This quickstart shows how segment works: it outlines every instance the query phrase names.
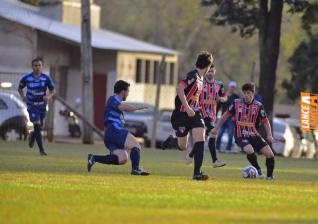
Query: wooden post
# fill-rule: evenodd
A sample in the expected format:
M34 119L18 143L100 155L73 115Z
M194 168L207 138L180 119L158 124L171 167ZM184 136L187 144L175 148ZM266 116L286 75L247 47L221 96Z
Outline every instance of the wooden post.
M81 62L82 84L83 89L82 94L82 98L83 112L88 122L93 123L93 91L92 86L93 88L92 59L91 36L90 12L90 0L82 0L82 15L81 38ZM93 134L92 130L88 125L84 124L83 129L83 137L82 142L85 144L93 144L94 142Z
M152 132L151 147L154 148L155 148L156 144L156 139L157 121L159 107L160 95L160 85L162 84L163 76L167 74L165 74L166 70L166 61L165 63L166 56L164 55L160 64L157 69L156 86L156 91L155 108L153 118L153 125Z

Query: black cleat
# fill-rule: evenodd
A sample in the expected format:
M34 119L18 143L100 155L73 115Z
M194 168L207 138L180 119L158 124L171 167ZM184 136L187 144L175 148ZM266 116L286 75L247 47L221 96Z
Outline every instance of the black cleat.
M208 179L209 178L208 175L204 174L203 173L202 171L201 173L193 175L193 180L204 181Z
M144 170L140 168L138 169L136 169L131 171L131 175L137 175L146 176L150 175L150 173L145 171L146 170Z
M48 154L46 152L42 151L40 152L40 156L47 156Z
M92 154L88 154L88 159L87 168L88 172L90 172L92 167L93 166L95 162L94 157Z
M33 132L31 132L29 136L28 141L29 148L33 148L35 142L35 138L32 138Z
M169 136L164 142L163 141L161 146L162 150L166 150L167 148L171 148L171 142L173 139L173 135L169 135Z

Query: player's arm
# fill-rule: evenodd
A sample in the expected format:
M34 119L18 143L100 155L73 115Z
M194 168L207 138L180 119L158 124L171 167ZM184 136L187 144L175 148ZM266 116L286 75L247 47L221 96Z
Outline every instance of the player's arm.
M186 97L184 93L184 87L181 82L177 87L176 91L179 98L183 106L184 106L186 111L189 116L194 116L195 114L195 113L189 105L186 99Z
M26 85L25 80L25 78L22 78L19 84L18 88L18 92L21 98L25 103L27 99L25 94L24 93L23 89L24 89Z
M264 106L261 106L260 113L259 112L259 117L261 120L264 126L267 136L267 140L272 143L278 142L273 138L273 137L270 123L265 111L263 107Z
M49 90L47 95L45 97L44 95L44 100L48 101L48 100L52 98L56 93L55 89L51 90Z
M55 85L54 81L50 78L52 77L48 77L47 80L47 86L48 90L47 95L42 98L46 101L47 101L51 98L56 94Z
M212 129L210 133L211 133L212 136L216 137L217 133L219 129L224 123L231 115L227 110L222 116L220 120L217 122L216 126Z
M139 110L147 109L147 106L129 105L131 104L122 103L120 104L119 104L117 108L122 111L125 112L131 112Z
M273 137L270 123L268 119L267 119L263 121L263 124L265 128L267 136L267 140L272 143L276 143L278 141L273 138Z

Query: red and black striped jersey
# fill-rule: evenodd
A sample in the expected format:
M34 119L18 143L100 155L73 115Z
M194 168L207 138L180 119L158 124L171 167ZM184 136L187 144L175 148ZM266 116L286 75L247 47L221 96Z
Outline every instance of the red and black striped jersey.
M235 100L234 101L229 107L227 111L229 112L231 116L235 116L235 137L238 138L245 138L257 136L260 136L255 126L260 122L260 120L264 123L268 121L268 119L262 103L254 99L250 104L244 102L244 99L240 98Z
M195 111L200 111L199 97L202 91L203 79L199 74L197 70L192 70L194 71L189 72L180 82L184 89L184 93L187 101L190 107ZM185 112L186 112L185 108L180 99L178 95L177 95L175 99L175 107L176 111Z
M216 117L217 101L218 101L220 97L224 97L225 95L225 90L223 84L223 82L219 80L215 80L211 83L210 83L205 79L204 78L202 92L200 96L200 103L203 117L205 118L209 117L213 123L214 122L216 121Z

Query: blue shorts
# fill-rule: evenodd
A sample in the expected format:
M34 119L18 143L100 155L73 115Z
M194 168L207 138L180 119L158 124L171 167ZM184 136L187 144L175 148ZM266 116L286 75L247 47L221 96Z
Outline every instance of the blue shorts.
M109 124L105 127L104 136L104 143L105 145L110 151L111 152L117 149L124 149L124 145L129 131L124 128L119 126L120 125L113 124Z
M27 109L29 116L29 118L32 123L39 121L42 127L43 123L44 119L45 119L46 113L45 111L40 111L35 108L29 108Z

